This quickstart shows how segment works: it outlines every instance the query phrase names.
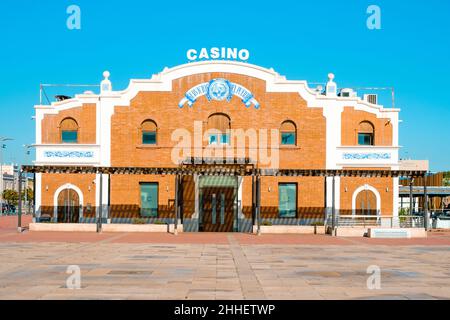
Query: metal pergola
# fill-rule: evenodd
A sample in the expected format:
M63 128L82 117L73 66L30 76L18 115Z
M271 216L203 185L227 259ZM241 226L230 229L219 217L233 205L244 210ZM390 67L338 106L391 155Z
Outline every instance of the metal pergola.
M221 160L213 159L189 158L178 166L170 167L138 167L92 166L60 166L38 165L25 165L21 167L19 179L24 173L71 174L95 174L120 175L175 175L175 212L176 216L175 223L175 235L177 231L177 226L180 215L180 208L179 201L182 177L195 175L206 176L252 176L252 204L256 218L258 234L260 234L261 218L261 177L267 176L286 177L317 177L332 178L332 229L336 228L335 187L335 177L399 177L408 178L411 184L414 178L423 177L425 184L423 188L425 199L427 199L427 171L411 170L363 169L302 169L298 168L288 169L273 169L259 168L247 158L237 159L225 159ZM21 222L22 208L21 201L19 201L18 212L18 230L22 230ZM425 205L425 229L429 226L427 205ZM97 229L101 231L102 220L99 215ZM19 194L22 194L22 187L19 183ZM102 178L98 186L102 190ZM100 190L100 204L102 204L102 194Z

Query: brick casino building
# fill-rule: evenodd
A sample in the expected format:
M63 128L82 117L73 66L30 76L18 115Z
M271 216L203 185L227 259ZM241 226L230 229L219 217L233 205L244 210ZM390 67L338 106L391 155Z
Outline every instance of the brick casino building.
M350 169L373 170L398 170L398 109L385 108L374 101L360 98L351 90L338 90L331 73L324 89L309 87L306 81L289 80L272 70L243 62L211 60L190 63L163 70L149 79L131 80L128 88L122 91L114 91L107 71L101 85L101 94L86 93L47 105L36 106L36 166L59 166L121 168L130 174L115 174L107 171L63 174L48 172L36 173L36 220L47 218L60 223L93 223L101 211L102 223L176 223L186 231L224 231L249 232L255 224L255 177L234 169L257 170L340 170ZM260 223L271 225L305 225L324 220L330 213L332 200L338 215L398 216L398 176L327 177L316 175L265 174L258 183ZM252 132L256 132L257 145L236 146L235 141L244 132L250 142ZM182 141L187 156L174 159L175 151ZM238 153L220 157L217 151L229 146ZM170 174L170 168L187 168L179 175ZM267 133L268 147L262 143L261 133ZM162 168L149 174L142 168ZM263 161L261 154L268 156L272 161ZM179 208L177 221L175 208ZM214 174L206 174L210 168ZM222 160L228 164L220 166Z

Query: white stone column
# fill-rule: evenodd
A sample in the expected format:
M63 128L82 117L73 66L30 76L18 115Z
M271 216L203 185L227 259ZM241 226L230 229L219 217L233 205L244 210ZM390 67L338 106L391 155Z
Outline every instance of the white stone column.
M42 187L42 174L40 173L36 173L35 176L36 181L35 182L35 191L34 189L35 204L34 209L35 217L38 221L41 216ZM32 221L35 222L37 221Z

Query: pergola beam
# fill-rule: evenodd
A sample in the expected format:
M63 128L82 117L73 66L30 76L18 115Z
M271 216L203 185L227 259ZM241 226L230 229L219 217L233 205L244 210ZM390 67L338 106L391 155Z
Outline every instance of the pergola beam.
M278 176L301 177L407 177L412 178L425 176L426 171L387 170L378 170L370 169L364 170L358 169L354 170L350 169L340 169L336 170L320 169L257 169L251 164L199 164L197 165L185 164L180 167L98 167L88 166L84 167L76 166L22 166L23 172L28 173L77 174L108 174L131 175L191 175L195 174L202 175L229 176Z

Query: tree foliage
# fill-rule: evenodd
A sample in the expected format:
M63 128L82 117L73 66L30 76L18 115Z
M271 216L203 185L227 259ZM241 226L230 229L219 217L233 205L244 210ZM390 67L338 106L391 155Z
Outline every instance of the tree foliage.
M450 186L450 171L444 173L443 185L446 186Z
M3 191L3 198L8 205L17 205L19 197L17 191L7 189Z

